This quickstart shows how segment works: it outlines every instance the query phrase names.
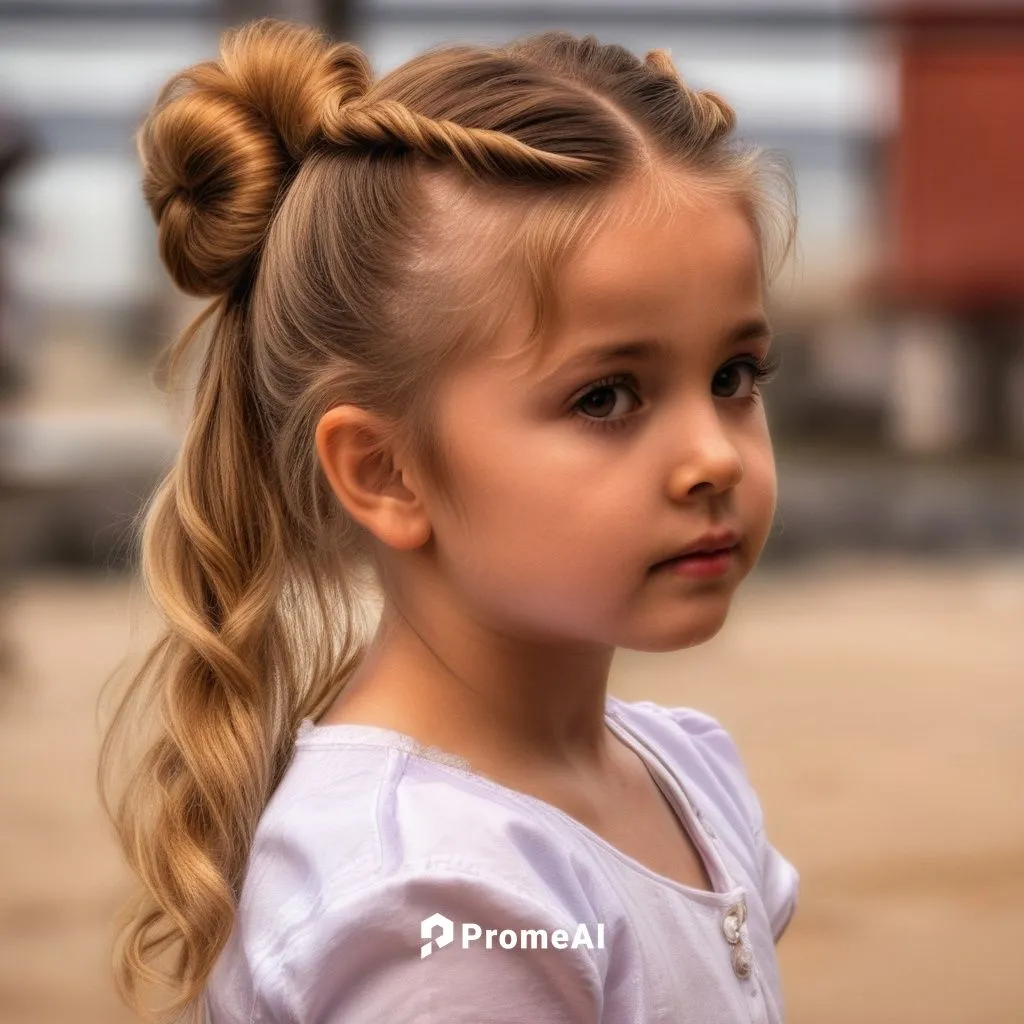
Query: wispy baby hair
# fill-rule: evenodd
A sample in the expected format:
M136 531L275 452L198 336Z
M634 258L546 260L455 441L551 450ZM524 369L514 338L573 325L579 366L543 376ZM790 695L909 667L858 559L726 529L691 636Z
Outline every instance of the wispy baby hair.
M199 1011L197 998L231 931L256 822L291 759L297 725L324 712L356 667L369 639L366 599L380 586L371 540L334 497L316 456L317 421L333 406L351 402L379 415L443 494L455 492L433 424L432 385L471 351L487 344L516 294L526 293L536 309L533 341L556 306L556 269L602 224L611 187L632 175L647 174L661 195L683 170L689 189L734 189L769 255L783 253L792 234L791 191L757 152L733 144L734 111L718 96L689 88L661 49L639 58L622 47L551 30L501 46L449 45L428 50L377 80L358 46L331 42L310 28L262 20L224 35L219 59L182 70L165 86L139 132L145 196L157 223L162 260L182 291L214 300L166 354L165 368L175 377L186 355L199 357L194 405L179 455L146 509L140 539L142 579L166 627L118 703L101 751L101 786L128 860L142 882L140 900L129 909L115 961L124 998L141 1009L141 982L171 984L170 1013ZM113 771L117 758L142 741L126 775Z

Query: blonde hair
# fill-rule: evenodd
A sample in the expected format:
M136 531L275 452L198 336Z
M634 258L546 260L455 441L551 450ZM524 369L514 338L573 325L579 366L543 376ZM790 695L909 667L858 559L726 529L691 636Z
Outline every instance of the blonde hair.
M319 417L338 403L354 403L382 415L443 490L452 490L432 421L431 382L491 336L516 289L529 287L537 314L531 339L537 339L553 307L556 268L602 223L602 203L615 183L660 166L681 169L709 189L725 181L748 206L765 253L788 251L795 223L789 181L754 151L730 143L735 114L719 96L687 87L663 50L639 58L623 48L553 30L497 47L451 45L429 50L375 81L365 54L353 43L331 43L310 28L263 20L225 34L219 59L182 70L166 85L138 135L146 199L158 224L161 259L182 291L214 300L166 354L162 369L176 376L187 354L201 356L193 411L178 458L146 508L140 539L142 579L167 628L130 681L103 739L100 788L142 892L127 914L114 962L125 1001L141 1010L140 984L159 981L173 987L170 1012L195 1011L206 980L230 933L257 820L290 761L298 723L325 711L358 663L368 641L358 611L376 579L371 544L330 491L316 456L314 436ZM116 757L144 735L149 742L114 796Z

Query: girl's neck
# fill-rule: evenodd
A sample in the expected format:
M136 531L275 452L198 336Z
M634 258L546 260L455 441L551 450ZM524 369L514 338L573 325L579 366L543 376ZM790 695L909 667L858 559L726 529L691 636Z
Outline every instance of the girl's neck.
M615 648L575 647L547 642L531 642L487 631L475 622L447 630L441 614L413 626L386 605L376 636L359 666L321 722L327 724L347 723L375 725L406 733L421 742L464 756L472 763L499 763L509 769L546 767L585 771L604 770L609 764L610 737L605 722L608 671Z

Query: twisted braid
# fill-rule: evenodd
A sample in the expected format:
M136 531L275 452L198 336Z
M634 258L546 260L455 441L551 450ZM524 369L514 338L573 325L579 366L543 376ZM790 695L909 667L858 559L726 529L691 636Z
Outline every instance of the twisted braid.
M450 120L435 120L410 109L402 103L391 99L354 100L324 115L321 126L325 138L337 146L382 149L414 150L432 159L452 158L467 174L477 179L498 175L505 177L528 176L534 178L592 181L599 174L600 165L589 159L544 151L527 145L505 132L481 128L468 127Z

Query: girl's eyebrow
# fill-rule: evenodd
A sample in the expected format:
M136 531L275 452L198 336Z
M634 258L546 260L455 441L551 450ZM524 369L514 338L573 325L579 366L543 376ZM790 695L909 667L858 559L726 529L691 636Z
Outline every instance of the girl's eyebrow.
M764 339L769 342L772 340L772 330L768 321L763 317L754 317L740 323L734 330L729 333L726 339L726 346L732 346L747 341Z
M649 360L668 354L670 346L660 339L639 339L627 342L610 342L589 347L575 353L539 379L542 385L572 370L590 366L597 367L626 358L633 358ZM743 342L762 339L771 340L772 333L769 323L762 317L753 317L743 321L727 334L722 347L732 347Z

